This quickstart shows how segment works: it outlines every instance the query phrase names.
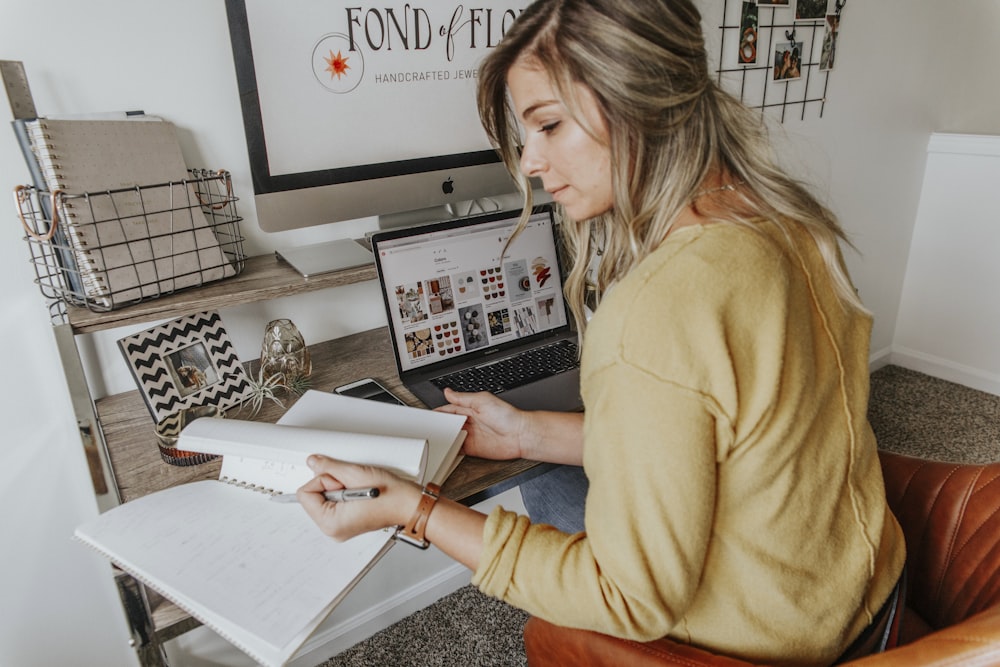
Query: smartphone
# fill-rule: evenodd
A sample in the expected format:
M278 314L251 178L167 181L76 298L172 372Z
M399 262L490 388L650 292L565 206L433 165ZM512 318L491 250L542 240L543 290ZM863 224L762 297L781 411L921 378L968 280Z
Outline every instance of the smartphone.
M385 387L376 380L372 378L365 378L335 388L334 392L342 395L374 400L402 405L404 405L403 401L393 394Z

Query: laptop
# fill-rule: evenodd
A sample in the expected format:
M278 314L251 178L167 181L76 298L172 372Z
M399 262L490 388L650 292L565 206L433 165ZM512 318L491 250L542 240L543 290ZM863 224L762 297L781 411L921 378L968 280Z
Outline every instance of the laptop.
M520 211L499 212L406 228L378 231L370 237L386 311L391 342L400 381L430 409L445 404L444 386L464 391L489 390L519 408L567 411L581 410L576 332L571 329L569 313L564 298L554 215L549 205L534 208L528 223L501 258L501 253L520 217Z

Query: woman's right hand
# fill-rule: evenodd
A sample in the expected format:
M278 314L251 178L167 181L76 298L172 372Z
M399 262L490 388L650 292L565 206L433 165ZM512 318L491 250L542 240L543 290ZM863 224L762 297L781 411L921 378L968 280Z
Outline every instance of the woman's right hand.
M523 446L524 440L531 432L530 413L519 409L488 392L465 393L446 388L444 394L448 404L441 406L437 410L465 416L467 420L464 429L468 433L463 446L463 452L468 455L491 459L505 460L522 458L524 450Z

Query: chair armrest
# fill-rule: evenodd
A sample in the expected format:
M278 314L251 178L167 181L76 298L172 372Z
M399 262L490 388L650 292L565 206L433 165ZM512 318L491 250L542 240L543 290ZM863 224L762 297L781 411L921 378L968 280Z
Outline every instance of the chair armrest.
M930 634L912 643L844 664L853 667L926 667L987 666L1000 664L1000 607L992 607L958 624Z
M589 631L566 628L549 623L536 617L530 617L524 629L524 638L529 667L565 667L571 665L586 665L590 667L662 667L666 665L675 665L687 667L754 667L752 663L711 653L666 639L643 642L622 639Z
M975 465L929 461L886 452L880 453L888 503L903 529L906 540L909 590L907 604L914 609L935 629L951 627L978 613L1000 604L1000 550L997 546L997 536L1000 532L1000 463Z

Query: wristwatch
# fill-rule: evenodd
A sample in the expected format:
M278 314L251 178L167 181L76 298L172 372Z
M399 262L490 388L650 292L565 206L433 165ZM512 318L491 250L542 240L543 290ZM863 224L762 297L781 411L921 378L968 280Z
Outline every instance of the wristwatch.
M431 512L440 495L440 486L432 483L423 487L420 501L415 512L405 526L397 528L394 537L420 549L427 549L430 543L425 536L426 526Z

